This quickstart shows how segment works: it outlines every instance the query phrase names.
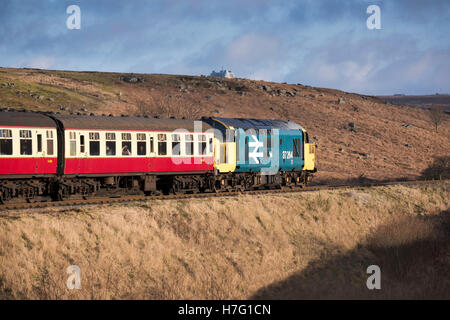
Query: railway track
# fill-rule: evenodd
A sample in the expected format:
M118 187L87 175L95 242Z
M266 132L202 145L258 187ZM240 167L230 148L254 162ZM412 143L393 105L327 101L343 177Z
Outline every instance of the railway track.
M57 201L53 201L10 203L0 205L0 210L17 210L39 208L54 207L77 206L105 204L139 201L161 200L189 199L196 198L229 197L243 195L250 195L273 194L282 193L305 192L324 190L329 190L347 188L362 188L392 185L414 185L435 184L445 182L449 182L450 180L411 180L409 181L394 181L356 184L322 185L290 188L241 191L237 191L213 193L180 194L158 195L149 196L141 195L128 195L108 197L92 197L85 199L80 199Z

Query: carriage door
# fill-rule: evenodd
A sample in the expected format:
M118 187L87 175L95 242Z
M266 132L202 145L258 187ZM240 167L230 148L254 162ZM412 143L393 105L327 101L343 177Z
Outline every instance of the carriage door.
M85 173L87 168L86 166L87 152L87 146L86 148L87 142L86 133L82 132L79 137L79 146L80 156L78 160L78 173Z
M84 134L80 134L80 154L81 158L87 158L86 143L86 135Z
M149 157L152 158L156 157L155 142L156 138L154 134L150 133L149 136Z
M41 158L45 156L45 151L43 149L43 142L42 133L38 132L37 133L37 153L37 157Z
M43 146L43 137L42 132L38 131L36 131L36 143L37 149L36 147L35 166L35 173L38 174L39 172L43 172L44 167L43 169L44 163L43 159L45 156L45 152Z
M148 166L147 170L149 171L153 171L154 162L156 157L157 150L156 149L157 144L156 141L156 134L152 133L149 133L148 136L149 136L148 155Z

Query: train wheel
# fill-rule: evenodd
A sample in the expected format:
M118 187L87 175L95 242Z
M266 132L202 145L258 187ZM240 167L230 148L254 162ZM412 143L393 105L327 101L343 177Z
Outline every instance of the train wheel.
M177 194L181 193L181 190L175 180L172 185L171 190L170 190L173 195L177 195Z

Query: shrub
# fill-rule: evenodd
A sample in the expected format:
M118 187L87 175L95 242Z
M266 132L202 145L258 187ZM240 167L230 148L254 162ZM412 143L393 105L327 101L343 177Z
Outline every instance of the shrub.
M450 156L443 156L435 159L433 163L421 173L423 178L432 180L439 179L439 180L446 179L450 179Z

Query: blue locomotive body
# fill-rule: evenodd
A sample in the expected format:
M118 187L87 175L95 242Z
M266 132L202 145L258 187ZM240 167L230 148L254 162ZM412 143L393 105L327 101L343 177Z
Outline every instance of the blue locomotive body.
M261 129L249 129L245 130L241 128L236 130L236 167L235 172L266 172L271 173L279 171L299 171L303 169L304 165L304 149L303 138L304 132L300 129L279 129L276 127Z

